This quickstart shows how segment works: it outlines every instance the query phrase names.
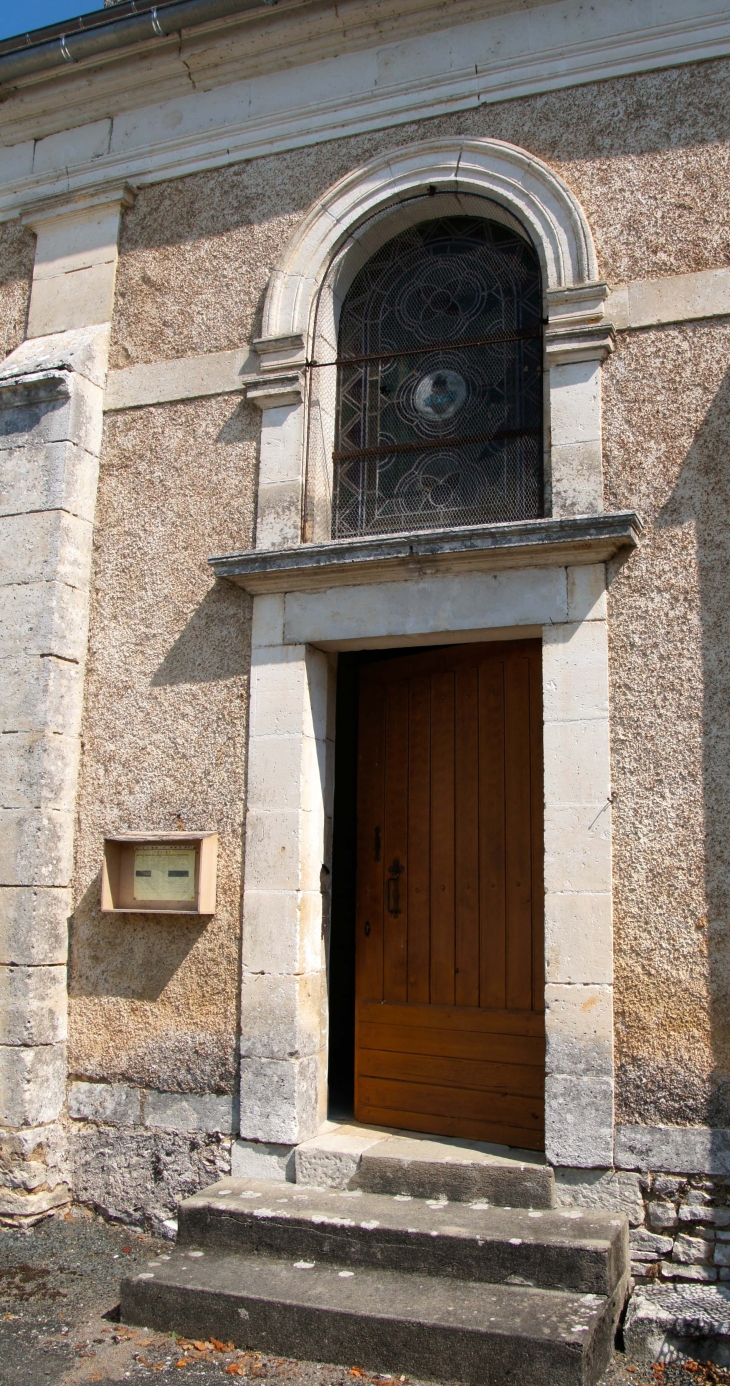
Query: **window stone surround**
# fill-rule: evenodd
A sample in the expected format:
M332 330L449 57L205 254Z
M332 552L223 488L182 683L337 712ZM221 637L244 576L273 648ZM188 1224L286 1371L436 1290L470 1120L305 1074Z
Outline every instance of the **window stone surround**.
M545 476L547 509L555 516L599 514L603 507L600 381L600 362L614 349L615 333L603 310L610 289L598 279L593 237L584 212L571 190L548 166L528 152L499 140L456 138L432 139L379 156L340 180L310 210L294 232L270 281L264 305L262 337L252 344L259 357L259 378L248 386L247 396L262 409L262 424L256 546L262 548L292 547L302 542L306 515L318 517L309 538L326 538L331 477L314 468L308 476L305 440L307 431L306 362L333 359L340 303L362 262L385 241L415 220L427 217L436 195L441 206L500 216L510 224L517 223L536 248L543 278L545 330Z

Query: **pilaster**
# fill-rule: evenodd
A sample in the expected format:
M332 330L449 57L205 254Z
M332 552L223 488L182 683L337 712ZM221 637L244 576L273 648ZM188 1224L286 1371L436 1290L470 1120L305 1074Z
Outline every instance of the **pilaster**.
M259 359L259 374L246 385L246 398L262 410L257 511L256 548L278 548L298 545L302 540L304 396L304 337L297 332L280 337L257 339L251 344Z
M38 239L29 313L29 337L0 367L0 658L4 693L0 731L0 781L4 786L0 828L0 1220L31 1222L68 1200L62 1117L66 1096L67 926L72 907L70 885L73 865L75 800L79 761L94 516L103 416L103 396L116 265L119 213L129 194L116 188L98 200L52 202L32 216Z
M241 1135L245 1140L291 1147L315 1133L326 1116L327 1001L324 945L332 813L333 731L327 720L333 706L331 660L322 652L303 645L283 645L283 597L261 595L254 603L241 1003Z
M551 499L550 513L555 517L598 514L603 512L601 363L614 348L615 334L612 324L604 320L603 307L609 287L600 281L574 287L548 290L548 324L545 334L545 365L548 378L550 449L549 484Z
M606 1168L613 1164L613 995L612 950L611 805L605 569L598 565L567 569L567 621L543 629L544 773L545 820L546 1100L546 1154L556 1166Z

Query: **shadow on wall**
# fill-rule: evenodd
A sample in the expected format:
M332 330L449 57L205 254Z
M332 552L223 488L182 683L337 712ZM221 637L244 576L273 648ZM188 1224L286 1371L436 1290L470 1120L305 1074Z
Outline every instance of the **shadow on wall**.
M702 669L702 782L704 826L704 885L707 913L695 923L706 950L714 1068L699 1112L669 1112L664 1121L696 1121L713 1126L730 1127L730 515L730 372L723 380L689 450L673 492L656 518L657 529L694 526L700 594ZM687 1073L677 1075L677 1095L681 1100L686 1082L701 1091L705 1084L696 1084L689 1059Z
M231 638L229 619L231 603L231 585L224 582L217 582L210 588L154 674L151 681L152 688L187 684L218 683L235 677L248 676L250 656L246 642ZM251 599L242 592L235 594L244 598L250 607ZM242 616L247 619L247 612Z
M157 1000L199 940L209 923L207 917L168 914L109 914L100 912L100 873L95 878L79 901L71 921L69 952L74 961L72 995L76 997L114 997L147 1002Z

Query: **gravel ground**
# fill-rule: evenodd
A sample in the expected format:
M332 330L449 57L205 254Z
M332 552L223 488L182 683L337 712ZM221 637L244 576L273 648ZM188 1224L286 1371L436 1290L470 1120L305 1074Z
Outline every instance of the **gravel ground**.
M333 1366L274 1358L231 1349L217 1342L204 1343L121 1325L117 1319L119 1276L170 1252L170 1244L77 1211L65 1217L49 1219L26 1232L0 1229L0 1386L78 1386L82 1383L154 1380L161 1383L189 1380L199 1386L211 1386L244 1376L257 1380L290 1381L306 1386L381 1386L391 1379L365 1372L355 1365ZM619 1351L600 1386L730 1386L730 1370L689 1364L685 1367L649 1368L631 1362ZM392 1386L419 1386L411 1377L400 1377Z

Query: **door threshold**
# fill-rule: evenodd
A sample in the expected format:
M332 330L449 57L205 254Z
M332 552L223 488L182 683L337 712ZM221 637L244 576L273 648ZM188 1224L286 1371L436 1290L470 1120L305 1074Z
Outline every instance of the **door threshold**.
M334 1149L344 1143L361 1144L363 1151L387 1140L402 1158L413 1158L438 1161L517 1165L531 1164L544 1166L547 1162L544 1152L462 1138L431 1134L395 1127L381 1127L359 1122L352 1116L328 1119L316 1136L297 1148L301 1150L318 1147Z
M354 1190L360 1187L376 1192L427 1197L436 1195L460 1201L486 1196L488 1202L511 1206L553 1207L555 1202L554 1174L542 1153L453 1137L436 1136L394 1128L371 1127L354 1121L330 1123L315 1137L296 1148L296 1182L308 1186Z

